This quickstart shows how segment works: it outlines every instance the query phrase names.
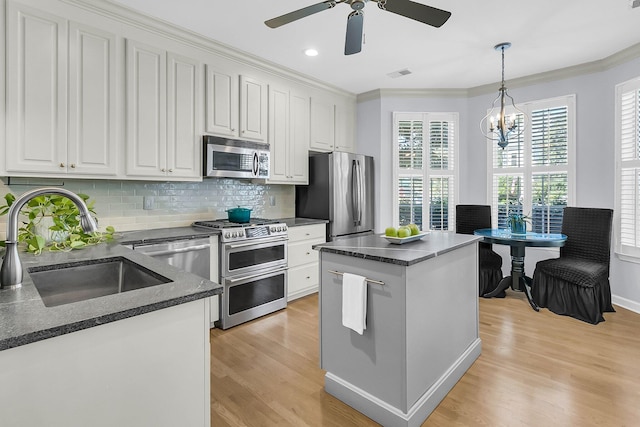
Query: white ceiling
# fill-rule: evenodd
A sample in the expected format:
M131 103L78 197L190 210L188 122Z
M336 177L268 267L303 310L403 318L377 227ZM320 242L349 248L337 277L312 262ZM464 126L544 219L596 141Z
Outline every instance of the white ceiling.
M505 52L506 80L599 60L640 42L640 7L632 9L630 0L417 0L415 1L452 12L451 18L439 29L379 9L375 2L368 2L364 10L364 44L361 53L348 56L343 55L346 23L351 8L345 3L275 29L268 28L263 21L322 1L312 0L113 0L149 15L178 25L223 43L357 94L380 88L392 89L439 88L469 88L500 81L500 53L492 48L500 42L509 41L514 45ZM409 68L412 74L393 79L386 74ZM317 49L320 55L312 58L304 56L303 51L310 47Z

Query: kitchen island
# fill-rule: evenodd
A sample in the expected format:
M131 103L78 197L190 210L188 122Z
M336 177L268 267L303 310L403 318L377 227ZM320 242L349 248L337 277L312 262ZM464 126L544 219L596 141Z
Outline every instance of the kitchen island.
M181 425L208 426L210 421L210 394L209 297L222 293L222 286L131 250L116 243L100 245L66 253L20 254L24 269L24 279L21 289L0 289L0 424L10 426L44 425L51 426L112 426L116 425L155 426L172 426ZM123 258L166 278L167 283L55 306L46 306L27 269L44 265L89 262L106 258ZM103 278L98 276L91 279L97 282Z
M326 371L325 384L326 391L384 426L418 426L424 421L480 354L481 348L478 326L478 237L447 232L432 232L421 240L400 245L391 244L382 236L373 235L340 240L314 246L320 251L320 365ZM366 328L362 335L342 325L342 272L367 277Z

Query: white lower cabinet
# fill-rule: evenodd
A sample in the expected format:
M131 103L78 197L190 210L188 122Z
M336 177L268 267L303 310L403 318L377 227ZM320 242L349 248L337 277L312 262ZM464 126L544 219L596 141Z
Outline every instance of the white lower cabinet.
M311 248L317 244L326 242L326 223L292 227L289 228L288 255L288 294L287 299L289 301L317 292L319 284L319 269L318 271L319 256L318 252Z

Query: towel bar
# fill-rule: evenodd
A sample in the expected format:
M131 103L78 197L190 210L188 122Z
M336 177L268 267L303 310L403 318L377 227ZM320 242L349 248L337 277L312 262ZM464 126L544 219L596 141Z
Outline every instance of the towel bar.
M372 279L366 278L365 279L366 281L372 283L382 285L384 285L384 282ZM342 276L345 273L332 270L328 270L329 273L331 273Z

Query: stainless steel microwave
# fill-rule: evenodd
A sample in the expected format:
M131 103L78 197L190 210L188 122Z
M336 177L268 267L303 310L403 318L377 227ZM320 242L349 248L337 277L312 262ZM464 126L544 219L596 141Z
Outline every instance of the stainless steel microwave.
M270 153L268 144L246 141L228 139L209 135L205 135L203 138L204 147L203 151L204 155L204 164L203 177L252 178L259 178L268 179L270 176Z

